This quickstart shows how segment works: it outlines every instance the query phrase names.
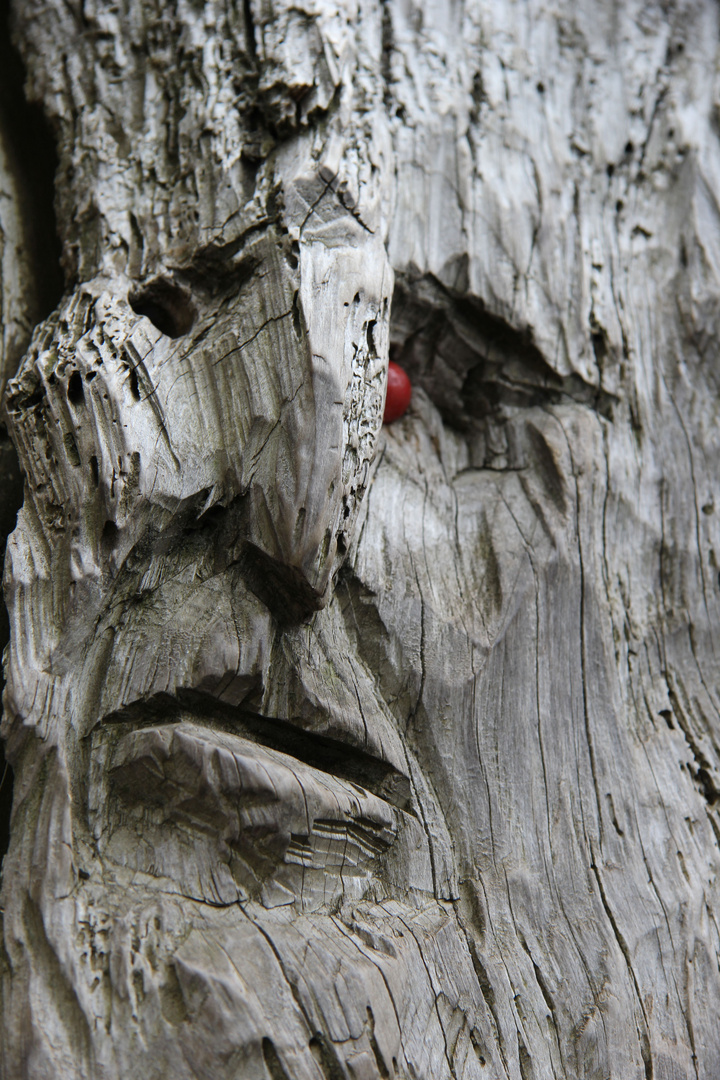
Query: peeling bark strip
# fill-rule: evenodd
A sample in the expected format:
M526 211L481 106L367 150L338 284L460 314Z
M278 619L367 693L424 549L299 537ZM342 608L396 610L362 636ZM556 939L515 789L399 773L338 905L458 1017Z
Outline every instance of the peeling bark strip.
M31 95L58 134L57 206L67 290L55 312L38 326L4 403L26 478L25 502L7 549L5 588L12 625L3 733L16 776L11 842L2 870L1 1080L153 1080L716 1080L720 1074L720 512L720 244L719 11L713 0L604 2L322 3L22 2L14 13ZM381 430L388 351L414 379L410 412ZM4 343L14 334L11 258L2 251Z

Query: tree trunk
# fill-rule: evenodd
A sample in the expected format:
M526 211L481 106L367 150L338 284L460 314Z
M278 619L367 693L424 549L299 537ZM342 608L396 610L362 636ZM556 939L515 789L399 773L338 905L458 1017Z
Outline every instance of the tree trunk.
M38 329L5 398L8 423L26 479L25 501L7 548L5 587L11 626L3 733L16 777L10 845L2 870L2 1080L196 1080L496 1080L716 1080L720 1073L720 688L720 200L719 9L712 0L400 2L132 0L22 1L14 14L31 98L41 103L58 137L56 200L67 292ZM389 350L414 383L409 413L381 427Z

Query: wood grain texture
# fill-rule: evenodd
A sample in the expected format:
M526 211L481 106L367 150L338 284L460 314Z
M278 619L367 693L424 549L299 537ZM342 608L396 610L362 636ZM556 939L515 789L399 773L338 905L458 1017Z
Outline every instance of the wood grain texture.
M441 1080L716 1080L720 1072L720 702L718 696L720 159L717 6L710 1L658 3L307 3L28 3L15 10L30 86L59 133L58 208L68 292L54 314L38 327L5 403L27 481L25 504L8 548L5 588L12 623L3 733L17 775L11 845L3 867L2 1079ZM381 429L388 349L414 380L409 414Z

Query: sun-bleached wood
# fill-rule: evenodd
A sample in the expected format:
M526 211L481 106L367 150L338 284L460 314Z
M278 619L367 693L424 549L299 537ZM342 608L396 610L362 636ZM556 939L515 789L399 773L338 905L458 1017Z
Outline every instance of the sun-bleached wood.
M720 627L720 202L720 12L714 2L348 2L66 3L25 0L14 12L30 88L58 131L57 204L68 292L36 333L4 403L27 482L25 503L7 550L5 588L12 626L3 732L16 777L11 845L2 870L2 1080L306 1080L716 1080L720 1072L720 716L718 654ZM411 410L393 426L380 427L389 348L414 380Z

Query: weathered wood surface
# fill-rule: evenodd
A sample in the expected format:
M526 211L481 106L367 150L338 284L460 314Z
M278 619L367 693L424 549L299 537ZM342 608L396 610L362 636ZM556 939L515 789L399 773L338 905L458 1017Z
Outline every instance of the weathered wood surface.
M62 293L62 275L59 263L59 246L52 212L54 160L54 141L46 126L40 108L30 106L23 95L23 73L20 58L12 48L6 25L8 13L4 5L0 11L0 403L8 377L15 374L37 322L53 309ZM15 528L17 512L23 502L23 479L0 404L0 566L4 556L7 537ZM12 792L11 773L0 740L0 860L7 848ZM8 643L9 627L4 601L0 596L0 653ZM0 672L0 685L4 685L4 678Z
M38 331L5 403L28 484L18 527L9 544L5 585L12 625L3 731L17 776L11 845L3 867L2 1080L166 1078L340 1080L470 1078L716 1080L720 1073L719 565L720 13L714 2L357 3L47 4L26 0L15 9L30 85L59 132L58 207L68 294ZM415 381L411 412L394 426L380 429L388 340Z

